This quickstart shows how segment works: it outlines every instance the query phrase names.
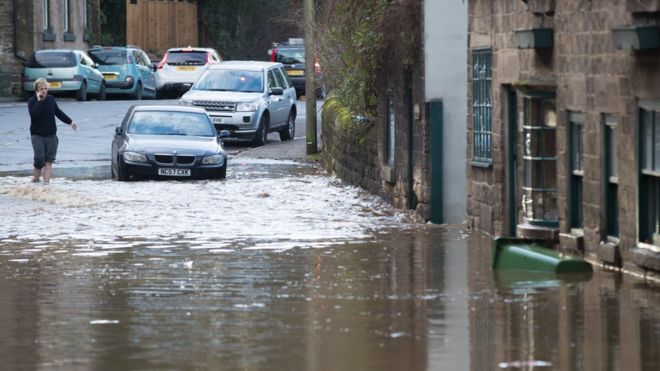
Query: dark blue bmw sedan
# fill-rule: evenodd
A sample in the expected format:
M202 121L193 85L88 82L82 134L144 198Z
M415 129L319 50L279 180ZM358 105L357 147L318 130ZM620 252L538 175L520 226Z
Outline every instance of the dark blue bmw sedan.
M143 105L130 107L120 125L116 127L112 148L112 161L111 170L113 178L121 181L139 178L197 179L226 178L227 158L221 139L230 134L226 131L217 132L205 110L200 108L179 106Z

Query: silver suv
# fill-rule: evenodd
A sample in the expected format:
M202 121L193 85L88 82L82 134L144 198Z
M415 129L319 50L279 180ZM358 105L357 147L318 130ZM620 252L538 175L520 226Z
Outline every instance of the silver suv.
M230 137L251 139L256 146L265 145L268 132L278 132L281 140L291 140L295 135L296 101L296 92L281 63L250 61L226 61L208 67L189 90L180 99L181 104L205 108L218 131L227 130L231 133Z
M221 62L223 60L213 48L187 47L184 48L170 48L163 57L156 67L157 92L159 97L166 95L168 93L178 93L177 96L188 90L199 76L200 76L207 66Z

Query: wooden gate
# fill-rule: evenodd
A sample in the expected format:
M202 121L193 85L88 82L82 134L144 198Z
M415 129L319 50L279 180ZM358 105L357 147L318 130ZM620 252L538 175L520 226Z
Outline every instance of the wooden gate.
M190 0L126 0L126 36L127 44L136 45L151 54L162 56L167 49L172 47L197 46L198 41L197 2Z

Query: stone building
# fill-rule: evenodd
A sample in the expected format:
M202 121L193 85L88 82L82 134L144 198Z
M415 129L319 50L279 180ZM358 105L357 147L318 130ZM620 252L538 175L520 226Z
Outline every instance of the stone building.
M493 235L541 238L555 241L561 249L583 253L587 258L637 274L657 277L660 270L660 91L660 32L660 0L471 0L469 4L468 170L467 203L470 226Z
M410 36L409 44L404 46L398 44L401 40L390 43L385 58L390 58L381 64L379 84L377 91L378 109L376 122L339 123L337 112L326 105L324 109L322 139L323 145L322 162L325 168L349 183L360 186L373 193L381 196L395 207L412 210L421 218L436 223L463 223L466 218L465 193L466 111L467 47L467 3L462 0L455 0L443 2L415 0L391 3L391 24L413 25L412 30L406 30Z
M92 35L98 34L99 0L8 0L0 2L0 97L19 96L21 76L24 63L34 50L44 49L62 48L73 49L86 49Z

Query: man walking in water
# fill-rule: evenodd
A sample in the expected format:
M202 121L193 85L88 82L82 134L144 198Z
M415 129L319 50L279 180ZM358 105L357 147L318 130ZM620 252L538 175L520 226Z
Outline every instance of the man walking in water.
M59 108L53 96L48 94L48 81L43 78L39 78L34 82L35 94L28 99L28 107L31 120L30 128L31 140L34 152L34 161L33 182L39 182L43 171L43 181L44 185L48 185L50 181L52 169L52 164L55 160L58 146L58 139L56 135L57 128L55 118L56 117L63 122L70 125L74 130L77 129L77 124L63 112Z

